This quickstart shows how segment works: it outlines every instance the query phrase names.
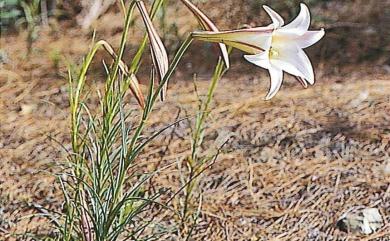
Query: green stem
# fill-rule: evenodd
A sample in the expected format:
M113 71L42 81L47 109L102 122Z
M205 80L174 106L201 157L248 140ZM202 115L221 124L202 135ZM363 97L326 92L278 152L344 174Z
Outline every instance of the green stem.
M197 159L197 150L199 146L200 146L202 142L202 138L204 130L204 124L210 112L210 105L213 99L214 94L219 81L226 71L226 68L224 71L224 63L222 59L219 59L219 60L215 68L213 76L210 84L208 90L207 97L206 101L202 103L196 120L195 127L195 131L193 137L193 143L192 148L191 161L193 161Z
M112 82L116 79L118 73L119 65L119 64L122 59L125 48L126 43L131 21L132 15L136 2L136 0L133 0L130 4L128 11L125 18L125 24L124 31L122 35L119 51L118 55L114 63L114 65L112 75L110 79L111 81ZM111 85L112 83L110 83L110 87Z
M183 211L182 215L182 226L186 222L188 210L188 206L191 200L193 191L199 178L195 178L199 176L198 171L204 163L204 159L199 159L197 154L198 150L201 145L203 141L204 129L204 125L210 112L210 106L211 104L220 79L221 79L227 69L224 68L224 61L220 58L215 68L213 76L210 84L208 88L207 96L206 100L201 103L199 111L196 120L194 133L192 137L192 150L190 159L188 160L189 168L190 168L187 185L185 191L185 195Z

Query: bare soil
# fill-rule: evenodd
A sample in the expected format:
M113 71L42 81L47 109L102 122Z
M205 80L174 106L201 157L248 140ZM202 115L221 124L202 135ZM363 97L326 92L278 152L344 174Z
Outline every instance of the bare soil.
M207 142L211 147L218 135L231 135L229 142L216 162L204 175L201 182L203 197L202 219L195 240L390 240L390 74L386 74L381 67L351 67L330 76L321 63L317 68L317 84L304 90L294 79L287 78L282 89L273 100L267 102L262 99L268 89L268 75L264 72L244 64L242 60L236 60L233 69L252 70L229 74L220 82L209 124ZM65 161L65 149L69 149L68 128L68 97L65 59L56 64L55 55L58 51L71 63L76 63L85 52L89 43L88 36L69 31L65 34L43 32L29 57L26 53L24 34L1 37L1 47L6 50L7 57L0 70L0 240L29 240L23 233L44 233L50 229L50 222L42 216L30 215L44 213L46 209L61 211L61 193L54 174L59 171L59 164ZM181 162L189 153L189 119L162 136L146 149L139 160L140 165L149 168L170 166L153 179L153 186L177 190L179 186L177 162ZM197 100L190 74L184 70L178 72L170 86L167 101L159 104L150 123L149 132L173 122L177 116L194 116ZM336 228L337 218L350 209L358 206L379 208L386 225L372 235L346 234ZM199 91L204 94L207 87L207 75L201 75L197 82ZM96 67L91 70L93 76L99 77L102 73L97 60ZM94 78L90 78L91 85L102 85ZM135 101L129 97L129 103L135 107Z

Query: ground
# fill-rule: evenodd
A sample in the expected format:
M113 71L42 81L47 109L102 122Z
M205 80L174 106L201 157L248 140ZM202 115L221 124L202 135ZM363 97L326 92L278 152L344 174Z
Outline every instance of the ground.
M200 185L203 192L202 218L196 240L390 240L390 101L390 76L381 67L363 66L347 71L328 74L321 65L317 69L317 84L304 90L294 79L288 78L282 89L272 101L263 101L268 87L268 77L266 72L255 70L250 66L253 72L229 74L220 82L208 127L207 143L213 144L215 139L230 136L228 143L214 165L205 172ZM65 62L62 58L57 66L56 51L74 61L84 54L89 44L87 35L72 33L59 36L43 32L30 57L25 53L25 35L9 35L1 39L1 47L5 46L7 56L0 70L0 228L0 240L29 240L23 233L45 233L50 223L43 215L46 209L61 210L61 192L54 174L59 171L59 164L65 161L65 150L69 149L69 110ZM154 186L178 190L178 172L176 162L181 162L189 153L189 129L190 120L183 122L151 144L138 160L144 168L166 167L153 181ZM194 116L197 101L191 75L178 72L169 87L168 100L159 104L149 124L149 131L173 122L179 116ZM377 207L385 220L385 226L371 235L346 234L335 227L339 217L353 207ZM200 93L206 92L208 75L200 76L196 82ZM135 101L129 97L129 101L135 108ZM239 65L239 58L233 65Z

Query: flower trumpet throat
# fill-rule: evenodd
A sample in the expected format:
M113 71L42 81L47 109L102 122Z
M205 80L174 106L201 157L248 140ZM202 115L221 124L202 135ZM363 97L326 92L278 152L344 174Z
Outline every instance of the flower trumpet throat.
M271 85L268 93L265 99L268 100L275 96L282 84L283 80L283 72L286 72L296 77L305 88L309 84L313 85L315 81L313 68L309 58L303 50L319 41L325 34L324 28L317 31L309 31L310 21L310 14L309 10L305 4L300 4L301 9L299 15L290 23L285 25L283 18L268 6L264 6L265 10L271 18L272 22L269 26L218 32L204 31L193 32L192 35L195 39L211 42L222 43L241 50L249 55L243 55L245 59L253 64L268 70L271 78Z

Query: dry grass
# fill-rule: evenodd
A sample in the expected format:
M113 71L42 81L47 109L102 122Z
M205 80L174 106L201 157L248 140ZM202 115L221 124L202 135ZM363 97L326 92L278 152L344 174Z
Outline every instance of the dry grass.
M262 101L268 85L267 77L263 71L261 76L244 76L236 78L232 75L223 80L217 93L207 144L212 145L219 132L232 133L232 138L217 161L205 174L201 184L204 200L201 224L194 240L390 240L390 173L385 171L390 162L389 124L390 118L390 75L366 75L360 72L342 77L325 76L319 78L317 86L304 90L295 82L289 80L275 99L270 102ZM61 194L51 173L58 170L58 164L64 160L60 145L68 147L68 112L66 80L52 71L47 55L51 48L57 48L69 55L77 55L87 44L70 36L63 40L41 39L30 61L25 61L21 37L2 38L2 44L9 43L10 62L0 71L0 187L0 238L9 232L44 231L48 226L47 220L38 217L32 218L25 215L42 212L40 206L60 210ZM166 166L183 160L189 152L188 122L182 122L151 145L141 157L139 164L147 169ZM155 118L150 121L151 131L174 121L179 109L181 116L192 115L196 101L191 82L185 82L178 76L179 82L170 86L168 102L158 105ZM358 206L377 207L385 218L386 226L376 233L368 237L348 236L337 229L335 223L340 216L349 209ZM165 187L175 191L179 185L177 165L172 165L152 181L153 188ZM198 81L198 88L203 92L206 88L206 81ZM82 44L70 45L69 41Z

